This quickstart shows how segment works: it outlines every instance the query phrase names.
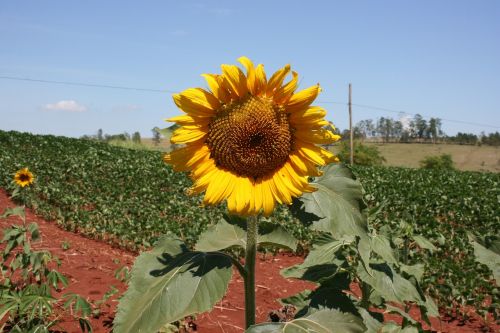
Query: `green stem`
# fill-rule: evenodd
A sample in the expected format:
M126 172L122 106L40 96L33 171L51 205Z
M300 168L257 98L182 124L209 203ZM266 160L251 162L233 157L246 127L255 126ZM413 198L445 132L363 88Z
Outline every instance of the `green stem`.
M247 275L245 268L240 262L238 258L232 257L234 256L221 252L216 252L222 255L226 256L231 259L231 260L233 264L238 270L238 271L243 279L246 279L246 275Z
M245 298L245 315L246 329L255 324L255 313L256 309L255 296L255 270L256 252L257 244L258 224L258 220L257 216L250 216L247 221L247 238L245 258L245 263L246 279L244 276Z
M23 210L24 212L22 220L23 222L23 226L25 233L25 238L27 245L28 243L28 248L31 249L31 244L28 229L26 223L26 204L23 204Z

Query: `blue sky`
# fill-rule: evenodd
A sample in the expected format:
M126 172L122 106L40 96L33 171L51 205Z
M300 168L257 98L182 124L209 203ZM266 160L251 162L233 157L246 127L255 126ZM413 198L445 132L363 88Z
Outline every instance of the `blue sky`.
M316 102L328 110L328 118L342 129L348 126L347 106L328 102L346 103L349 81L353 86L353 103L369 105L454 120L500 126L500 0L459 1L455 0L282 1L17 1L0 2L0 76L4 76L166 90L176 92L195 86L206 86L200 73L219 73L221 63L235 64L238 57L246 55L256 63L263 63L268 73L288 63L299 73L301 89L320 82L324 90ZM140 131L143 136L150 136L152 127L167 127L163 119L179 113L168 93L72 86L0 79L0 129L72 136L95 134L100 127L107 133L115 133ZM500 129L445 121L442 125L446 133L493 131ZM401 117L396 113L354 106L354 121L382 116Z

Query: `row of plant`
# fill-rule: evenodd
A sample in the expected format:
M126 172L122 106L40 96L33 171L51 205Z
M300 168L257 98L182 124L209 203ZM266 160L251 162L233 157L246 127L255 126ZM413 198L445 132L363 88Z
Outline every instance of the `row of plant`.
M457 315L456 310L472 306L482 313L493 312L498 318L500 302L500 293L498 289L500 266L499 257L494 254L500 254L500 174L471 172L462 172L441 169L437 170L376 167L354 167L355 171L362 183L366 192L365 198L371 207L380 207L379 212L373 218L374 227L390 237L393 243L398 244L405 263L414 264L419 262L425 264L425 272L422 278L422 287L439 300L441 305L447 305L451 315ZM409 240L412 235L421 235L427 238L430 244L417 238L413 242ZM429 248L431 252L419 252L419 246Z
M186 196L185 191L191 183L182 173L175 173L161 161L161 152L139 151L113 147L103 143L61 137L32 135L24 133L0 131L0 187L9 188L13 172L26 165L37 174L39 186L27 189L27 204L47 219L56 221L66 229L82 232L128 248L137 249L151 246L163 233L173 233L190 246L194 245L203 231L221 219L223 208L200 208L200 198ZM481 243L490 248L499 230L499 175L466 172L417 170L397 168L369 167L354 167L365 189L365 199L373 210L372 223L390 242L406 265L425 263L425 271L422 276L422 287L427 290L443 305L472 305L492 312L499 296L492 280L491 269L477 262L467 231L474 231L482 236ZM302 248L309 247L315 234L290 215L285 208L274 213L273 222L281 225L297 239ZM430 242L418 238L420 234L428 238Z

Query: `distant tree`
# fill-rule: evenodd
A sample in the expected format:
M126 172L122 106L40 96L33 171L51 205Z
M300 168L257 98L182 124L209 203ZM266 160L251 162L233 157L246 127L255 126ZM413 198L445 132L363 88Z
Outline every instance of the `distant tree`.
M421 140L425 138L427 134L427 128L428 130L427 122L420 114L416 114L413 119L416 130L417 137Z
M385 142L389 142L390 137L393 137L394 127L394 119L382 117L378 119L377 124L377 131L382 138L384 143Z
M156 127L152 129L153 136L152 140L155 146L158 146L160 143L161 142L161 138L158 127Z
M103 130L101 129L100 128L97 132L97 140L102 141L104 140L103 134Z
M457 136L452 136L448 137L448 141L462 145L473 145L477 144L478 140L478 139L477 135L470 133L463 133L459 132L455 135Z
M500 134L497 130L497 132L488 134L486 137L486 135L482 136L481 141L484 144L495 146L500 146Z
M432 143L436 143L439 137L442 133L441 128L441 120L438 118L430 118L429 123L429 127L428 131L432 139Z
M392 137L396 139L399 139L401 136L403 132L403 123L400 121L398 120L393 122L392 131Z
M135 143L140 144L141 142L141 136L139 132L137 131L133 133L132 137L132 141Z
M366 120L362 120L357 123L354 128L354 135L356 138L356 134L359 138L364 139L375 135L375 127L372 119L368 119Z
M399 138L399 142L404 143L410 143L411 139L411 132L408 130L403 130Z

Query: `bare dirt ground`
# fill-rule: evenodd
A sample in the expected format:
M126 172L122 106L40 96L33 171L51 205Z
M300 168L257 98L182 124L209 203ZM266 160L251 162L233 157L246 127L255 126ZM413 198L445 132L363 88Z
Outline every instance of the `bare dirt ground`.
M62 264L59 270L69 278L70 285L59 293L75 292L93 301L99 301L113 285L121 294L126 288L125 284L116 279L114 272L122 266L131 266L137 254L118 249L102 242L88 239L80 235L62 230L53 222L47 222L28 211L27 216L28 221L37 222L41 229L42 240L36 244L36 248L49 250L61 260ZM289 296L308 288L313 289L314 285L301 281L283 278L279 273L281 269L302 262L303 258L287 254L280 254L276 256L259 257L256 268L257 322L269 321L269 314L281 307L276 299ZM205 333L240 333L244 331L244 308L243 281L234 270L228 293L215 307L211 312L197 315L195 319L196 332ZM480 317L472 313L471 319L467 321L432 319L432 332L463 332L467 333L478 332L500 332L500 326L491 324L488 329ZM101 312L99 316L90 320L95 333L111 332L111 325L117 305L117 294L100 306ZM61 323L55 328L63 332L76 333L81 332L77 323L69 319L69 315L59 310ZM14 206L4 191L0 189L0 213L6 208ZM1 231L12 224L22 223L16 216L5 219L0 219ZM352 286L352 292L356 295L356 287ZM395 317L386 316L387 320L394 320ZM411 315L417 319L416 311Z

